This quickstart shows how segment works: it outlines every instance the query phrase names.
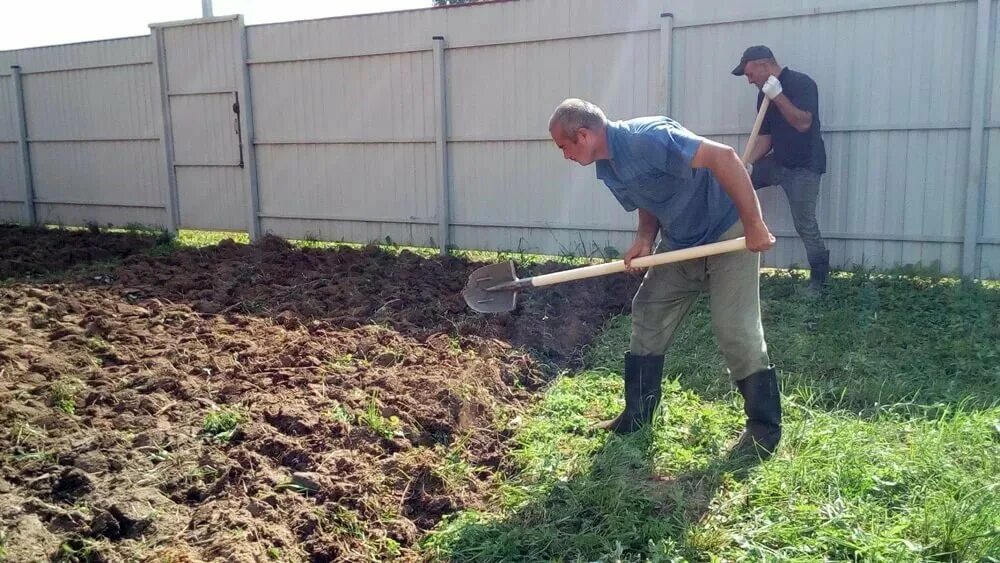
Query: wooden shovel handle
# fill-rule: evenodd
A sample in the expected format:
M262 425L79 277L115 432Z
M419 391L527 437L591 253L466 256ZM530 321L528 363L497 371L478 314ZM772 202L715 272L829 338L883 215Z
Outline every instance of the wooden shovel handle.
M759 109L754 123L750 135L742 156L742 160L745 164L750 156L756 142L762 122L769 107L770 99L765 95Z
M676 262L742 250L746 249L746 242L744 236L734 239L673 251L654 254L633 260L631 264L633 268L646 268ZM624 261L620 260L613 262L583 267L529 278L532 286L537 287L546 286L570 281L613 274L625 271Z

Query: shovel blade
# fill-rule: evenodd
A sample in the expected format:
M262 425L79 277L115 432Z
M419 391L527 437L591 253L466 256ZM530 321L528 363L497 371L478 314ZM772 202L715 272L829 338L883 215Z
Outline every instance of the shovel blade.
M517 280L513 262L485 266L478 269L472 273L466 287L462 293L469 307L475 311L482 313L496 313L513 311L516 307L517 292L513 289L505 290L489 290L497 285Z

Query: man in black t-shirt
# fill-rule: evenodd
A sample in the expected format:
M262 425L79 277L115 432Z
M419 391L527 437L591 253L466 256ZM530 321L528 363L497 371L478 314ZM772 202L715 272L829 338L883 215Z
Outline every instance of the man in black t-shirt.
M780 184L786 192L795 228L805 246L811 270L809 292L819 294L825 286L829 272L829 252L821 236L816 217L816 209L821 175L826 172L826 153L820 130L817 84L807 75L778 65L772 52L767 46L748 47L732 74L738 76L745 75L748 81L760 88L757 103L758 110L765 95L772 101L761 126L757 143L746 163L755 189Z

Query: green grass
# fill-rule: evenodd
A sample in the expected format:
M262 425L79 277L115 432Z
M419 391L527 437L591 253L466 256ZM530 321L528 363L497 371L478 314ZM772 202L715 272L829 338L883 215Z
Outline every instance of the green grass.
M357 417L360 424L369 428L379 436L386 439L391 439L397 436L401 437L403 434L401 427L401 423L398 417L394 415L389 417L385 417L381 415L376 394L371 397L365 411Z
M77 378L65 377L53 383L50 389L50 401L53 406L66 413L71 415L75 414L76 404L76 397L82 387L82 383Z
M188 247L199 248L216 245L226 239L232 239L235 243L245 244L249 244L249 235L245 232L204 231L190 230L180 230L173 242L179 246Z
M93 561L98 550L98 543L92 540L82 537L76 536L61 544L59 552L52 560L61 563L72 563Z
M838 275L828 296L818 302L797 296L795 273L770 272L762 281L764 319L771 353L781 372L786 431L777 457L760 465L744 465L725 456L743 424L741 401L724 376L724 365L715 346L705 301L695 308L667 361L664 406L653 428L624 439L586 430L592 420L615 415L621 407L620 358L628 343L629 318L616 318L588 353L589 371L557 379L516 430L515 473L497 485L492 511L462 513L449 518L422 541L428 557L462 561L996 561L1000 556L1000 430L1000 283L966 284L945 278L859 272Z
M336 422L345 424L349 424L355 419L346 408L338 403L323 411L324 418L332 422Z
M240 423L246 421L246 415L240 410L229 408L214 410L206 415L203 422L203 433L207 435L211 439L218 442L228 442L232 439L236 432Z

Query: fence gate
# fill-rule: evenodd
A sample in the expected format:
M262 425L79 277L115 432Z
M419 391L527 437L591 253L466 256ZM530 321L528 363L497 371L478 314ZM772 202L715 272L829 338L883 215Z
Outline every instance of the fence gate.
M252 238L257 238L257 195L247 70L245 62L246 44L242 15L152 25L163 115L163 147L169 182L168 217L172 222L171 229L186 228L221 230L249 230Z

